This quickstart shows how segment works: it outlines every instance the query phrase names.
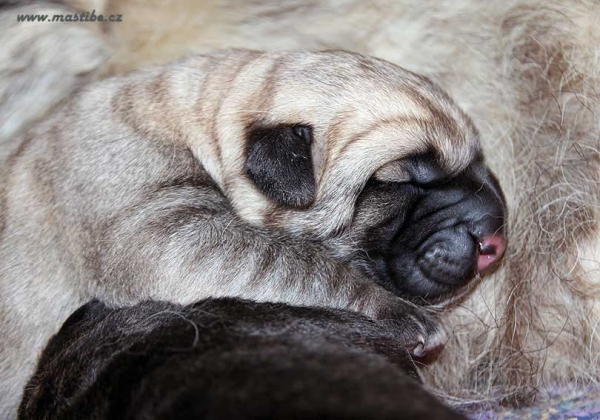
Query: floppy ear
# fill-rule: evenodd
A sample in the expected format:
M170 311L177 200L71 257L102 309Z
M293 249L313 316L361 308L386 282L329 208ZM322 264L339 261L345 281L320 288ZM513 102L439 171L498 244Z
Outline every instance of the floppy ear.
M312 204L315 198L316 187L311 154L312 127L303 125L276 125L278 126L258 127L250 128L248 132L245 168L247 174L259 190L271 199L280 204L291 207L300 208L306 207Z
M96 321L108 312L106 305L97 299L93 299L79 308L71 314L63 324L61 328L62 329L70 328L78 325L84 321L90 321L88 320Z

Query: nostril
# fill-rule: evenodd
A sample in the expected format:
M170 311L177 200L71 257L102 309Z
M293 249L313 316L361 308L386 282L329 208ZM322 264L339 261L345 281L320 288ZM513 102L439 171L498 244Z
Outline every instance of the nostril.
M503 235L496 234L485 238L479 243L479 252L477 264L477 270L481 273L493 266L497 262L498 262L504 253L506 248L506 240Z

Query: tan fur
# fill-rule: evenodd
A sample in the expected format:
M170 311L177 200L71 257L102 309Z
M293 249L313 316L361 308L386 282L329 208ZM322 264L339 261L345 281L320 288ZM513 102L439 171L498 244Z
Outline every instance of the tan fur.
M373 1L339 0L279 3L255 1L163 1L114 0L107 6L110 12L123 14L125 24L109 26L106 31L114 50L107 73L115 73L176 59L192 52L205 52L216 48L235 47L266 49L318 49L341 48L376 55L428 76L440 83L474 120L481 133L488 161L500 178L510 206L509 251L502 268L456 307L447 324L454 334L439 360L428 368L430 383L451 395L463 398L496 400L509 396L514 403L554 388L558 384L598 381L600 303L599 179L598 58L600 9L595 1L533 1L483 2L468 0L442 3L435 1Z
M346 52L276 53L236 50L194 57L89 85L39 124L6 143L0 181L0 319L0 374L1 415L11 417L22 387L47 339L74 309L93 297L115 304L127 304L150 298L185 303L208 297L237 296L250 299L353 309L374 317L401 320L408 342L434 348L442 338L429 311L401 299L377 284L355 264L363 235L385 215L375 207L370 217L354 220L358 197L368 179L381 168L394 163L401 171L404 158L426 149L436 151L437 165L449 178L473 164L481 148L473 124L437 86L426 79L390 63ZM249 127L303 123L312 125L317 193L313 203L301 211L273 205L247 176L244 165ZM340 117L353 117L340 127ZM335 126L336 136L328 135Z
M441 358L430 369L430 383L453 395L469 398L497 400L507 396L518 402L561 384L600 380L598 361L600 354L600 253L598 222L600 203L599 84L600 6L595 1L533 1L483 2L468 0L441 3L436 1L346 1L340 0L278 3L255 1L186 1L163 7L160 1L114 0L111 7L124 15L129 24L113 28L116 52L111 64L112 73L168 60L187 54L225 47L305 49L343 48L379 56L424 74L439 82L473 118L482 133L483 146L506 192L512 217L509 224L510 249L502 269L455 309L448 323L454 334Z

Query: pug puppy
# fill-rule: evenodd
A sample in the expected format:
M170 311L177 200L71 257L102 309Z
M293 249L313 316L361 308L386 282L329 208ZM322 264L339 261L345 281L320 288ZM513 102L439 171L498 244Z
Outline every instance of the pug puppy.
M476 275L492 268L504 252L504 201L498 184L484 163L475 126L440 88L425 78L382 60L340 51L313 53L270 53L236 50L189 58L167 66L148 69L89 86L42 123L7 144L0 179L0 276L1 316L0 372L3 413L13 412L39 352L64 319L81 304L95 297L120 306L154 298L184 304L208 297L235 296L255 300L348 309L400 324L403 334L398 343L418 355L438 345L442 339L434 317L417 303L444 305L464 292Z
M29 382L19 409L19 419L51 420L118 419L308 419L464 419L422 389L416 368L408 353L397 345L397 331L356 313L322 308L310 308L221 298L202 301L186 306L163 302L144 302L131 307L111 308L98 301L89 302L71 315L43 352L35 374Z

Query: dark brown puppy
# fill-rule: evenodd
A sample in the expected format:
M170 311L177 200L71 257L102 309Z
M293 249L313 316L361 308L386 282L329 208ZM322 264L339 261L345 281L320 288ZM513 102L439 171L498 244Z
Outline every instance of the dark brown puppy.
M299 418L392 419L458 419L462 418L427 393L419 384L417 371L406 350L398 345L398 336L393 328L349 311L295 307L283 304L256 303L234 299L210 299L188 306L152 301L121 309L111 309L97 301L86 304L71 316L43 353L36 373L26 387L19 413L20 419L237 419Z

